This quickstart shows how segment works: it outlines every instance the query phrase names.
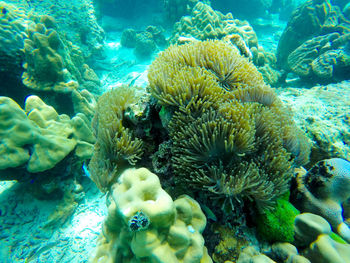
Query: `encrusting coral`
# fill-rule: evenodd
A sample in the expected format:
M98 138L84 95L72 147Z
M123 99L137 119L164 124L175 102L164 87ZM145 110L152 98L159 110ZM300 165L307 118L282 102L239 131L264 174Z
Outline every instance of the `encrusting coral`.
M143 141L133 136L133 131L123 126L124 112L131 104L135 104L139 98L134 88L125 85L104 93L98 100L96 114L93 121L97 141L95 145L94 154L90 162L89 167L91 174L91 179L94 181L101 191L106 192L115 183L117 178L122 171L129 166L134 164L141 158L143 151Z
M206 219L197 202L188 196L181 196L175 201L162 189L158 177L145 168L138 169L127 169L120 176L117 183L113 185L108 200L108 216L103 226L103 234L99 240L96 252L90 262L116 262L120 263L135 262L184 263L212 263L204 244L204 240L201 234L206 226ZM135 227L136 224L143 227Z
M179 183L185 183L195 189L205 190L209 194L229 201L250 199L261 205L268 205L288 189L293 166L307 162L310 149L306 137L299 132L291 117L270 87L265 84L262 77L252 63L239 55L238 51L225 41L197 41L179 46L171 46L153 62L149 70L150 93L157 99L158 103L173 113L168 129L173 146L172 166Z

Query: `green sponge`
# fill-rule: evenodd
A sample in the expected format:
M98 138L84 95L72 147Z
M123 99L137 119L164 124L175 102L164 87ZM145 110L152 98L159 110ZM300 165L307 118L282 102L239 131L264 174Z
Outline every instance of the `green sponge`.
M258 215L256 224L259 235L265 240L272 242L293 242L294 238L294 230L293 226L295 217L300 213L289 201L283 198L277 200L274 208L269 210L265 210Z

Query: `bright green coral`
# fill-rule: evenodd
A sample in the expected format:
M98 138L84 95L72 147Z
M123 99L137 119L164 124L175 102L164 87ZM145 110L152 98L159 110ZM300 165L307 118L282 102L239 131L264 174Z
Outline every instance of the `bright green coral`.
M295 217L300 213L288 200L281 198L276 201L276 206L272 209L263 211L261 214L259 214L256 220L257 228L258 232L262 238L270 242L293 242L294 238L294 221Z

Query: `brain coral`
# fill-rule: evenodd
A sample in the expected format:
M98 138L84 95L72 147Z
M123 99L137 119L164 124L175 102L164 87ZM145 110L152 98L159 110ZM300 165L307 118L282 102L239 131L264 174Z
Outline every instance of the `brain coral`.
M222 200L254 200L260 205L267 205L288 189L293 166L307 162L310 148L305 136L298 130L288 112L271 88L265 84L261 75L252 63L239 55L238 51L226 42L216 40L212 41L199 41L179 46L171 46L153 62L149 70L150 92L164 108L173 113L168 128L172 145L172 166L179 183L188 185L195 189L204 190L207 194L215 196Z
M179 37L193 37L199 40L214 39L220 39L229 34L237 34L242 37L246 44L250 47L257 46L257 37L254 31L247 21L241 21L233 18L231 13L224 15L218 11L214 11L210 6L199 1L192 10L191 15L182 17L180 21L175 24L173 33L170 41L173 43L177 42Z
M349 51L347 47L350 37L350 22L343 14L338 6L332 5L329 1L323 0L313 1L309 0L298 8L294 12L290 20L279 41L277 53L277 59L278 65L288 71L292 71L301 77L313 80L327 82L340 80L349 78L350 61L349 60Z

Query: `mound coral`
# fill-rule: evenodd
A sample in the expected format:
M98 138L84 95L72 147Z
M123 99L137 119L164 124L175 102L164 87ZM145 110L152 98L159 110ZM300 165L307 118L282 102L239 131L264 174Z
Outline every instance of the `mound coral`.
M173 113L168 128L173 147L172 165L179 183L185 183L195 189L205 190L209 194L225 200L229 199L231 204L235 200L241 201L247 199L253 200L260 205L268 205L288 189L293 165L308 162L309 146L305 137L298 131L289 114L270 87L265 84L262 77L252 63L239 55L238 51L225 41L198 41L179 46L171 46L153 62L149 70L150 93L157 99L158 103Z
M273 85L277 84L281 75L276 69L276 59L274 54L264 51L262 47L258 45L258 40L255 32L251 26L247 21L243 21L233 18L231 13L224 15L221 12L213 10L210 6L201 2L198 2L192 11L191 16L182 17L180 21L175 24L174 30L170 39L170 43L180 43L191 41L213 39L220 39L229 42L239 50L241 55L251 59L253 62L263 74L264 80Z
M111 194L109 199L108 216L103 226L103 234L100 238L96 253L91 262L156 262L163 263L167 262L196 263L208 263L212 262L204 245L204 240L201 234L206 225L206 219L197 202L188 196L182 196L174 201L161 187L158 177L145 168L138 169L128 169L121 174L117 183L113 185ZM139 223L140 214L144 223L142 228L133 228L133 223Z
M168 19L172 22L175 22L183 16L186 15L191 12L192 9L199 0L165 0L164 3L165 14L167 18ZM208 2L206 3L210 2L206 0L202 2Z
M334 262L349 262L350 254L350 244L348 244L338 236L331 232L331 228L328 222L323 218L315 214L307 213L302 213L296 217L294 224L296 243L304 249L301 251L302 255L311 261L309 262L319 262L323 263Z
M95 145L94 154L90 162L89 167L91 173L91 177L101 191L106 192L115 183L118 176L122 171L130 165L134 165L141 157L143 152L142 148L143 142L134 136L132 131L123 126L124 112L131 104L135 104L139 98L135 90L126 85L106 92L100 97L97 103L97 109L93 124L97 141Z
M61 39L58 33L55 29L56 25L52 19L48 19L46 15L41 18L42 23L31 23L27 30L28 39L25 39L24 50L26 61L24 65L25 71L22 77L24 85L36 90L53 90L57 92L68 93L78 88L78 83L76 77L67 68L67 55L64 51L64 47Z
M328 1L324 0L316 1L309 0L295 10L290 20L279 41L277 53L278 65L285 70L294 72L301 77L309 80L321 82L330 82L344 79L348 79L350 66L349 52L347 46L350 36L350 21L346 18L337 5L333 5Z
M26 99L24 112L17 103L8 97L0 97L0 115L1 121L0 130L1 138L0 151L1 155L0 162L0 177L6 179L20 179L21 174L17 170L24 167L27 172L36 173L51 169L72 152L81 159L87 159L91 157L93 146L95 139L89 127L89 120L82 114L77 114L74 118L70 119L68 115L60 115L51 107L47 105L37 96L30 96Z
M298 187L298 198L296 203L300 208L301 211L315 213L320 215L326 219L331 225L334 231L340 235L348 242L350 242L350 228L345 222L346 219L342 218L344 214L343 204L350 200L350 162L339 158L334 158L325 160L319 162L309 170L305 176L300 175L297 177Z
M0 32L0 72L6 72L6 74L20 74L21 70L21 65L23 61L23 55L20 49L23 49L25 34L24 35L25 28L28 23L28 20L23 10L19 9L12 5L1 1L0 4L0 9L4 10L0 16L0 25L1 23Z
M233 18L231 13L224 15L218 11L214 11L210 6L199 1L192 10L191 15L182 17L180 21L175 24L173 33L171 39L171 43L176 43L180 37L192 37L199 40L214 39L221 39L227 35L234 34L241 36L245 43L250 47L257 46L258 41L255 32L247 21L241 21Z

